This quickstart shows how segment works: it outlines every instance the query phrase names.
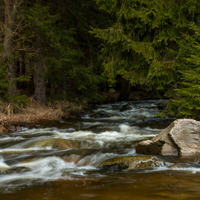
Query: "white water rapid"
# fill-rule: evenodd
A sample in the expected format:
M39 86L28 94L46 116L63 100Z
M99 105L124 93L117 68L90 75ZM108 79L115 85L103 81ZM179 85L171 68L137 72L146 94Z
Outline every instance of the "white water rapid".
M166 118L159 118L155 117L156 113L160 112L159 105L163 102L159 101L150 100L148 101L140 101L128 102L131 108L128 110L120 111L120 108L127 103L127 102L99 105L97 105L79 120L71 120L58 123L58 125L53 127L45 127L34 129L28 129L18 132L13 132L8 134L0 133L0 191L3 193L8 193L27 186L32 186L57 180L80 180L88 178L93 179L99 179L110 175L98 169L98 165L102 162L110 158L125 156L138 156L135 152L135 146L139 141L153 137L169 125L172 119ZM167 166L179 163L182 165L178 168L170 169L166 167L159 167L152 170L145 170L136 173L151 173L155 171L184 171L192 173L199 173L200 171L198 158L195 162L191 161L186 162L173 158L166 158L165 162ZM58 141L61 140L67 148L63 149L51 145L51 141ZM106 112L106 117L92 117L97 112Z

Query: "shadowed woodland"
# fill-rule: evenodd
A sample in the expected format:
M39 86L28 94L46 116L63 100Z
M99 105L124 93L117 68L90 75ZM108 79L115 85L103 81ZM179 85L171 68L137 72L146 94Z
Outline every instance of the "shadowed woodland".
M118 101L129 100L131 91L143 91L147 93L146 98L165 98L169 100L166 110L163 115L169 114L173 116L199 118L200 106L200 75L200 53L199 35L200 31L200 2L196 0L136 0L122 1L114 0L110 1L98 0L76 0L72 1L64 0L53 1L49 0L5 0L0 2L0 104L1 112L6 114L19 112L33 100L45 105L66 101L79 102L85 101L90 102L104 102L110 88L119 93Z

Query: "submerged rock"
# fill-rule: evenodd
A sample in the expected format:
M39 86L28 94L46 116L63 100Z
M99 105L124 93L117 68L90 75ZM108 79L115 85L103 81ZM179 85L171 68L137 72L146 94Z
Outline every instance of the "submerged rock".
M164 162L158 159L157 157L153 156L132 156L128 157L123 157L115 158L105 161L99 165L99 168L105 170L131 170L146 169L150 169L156 167L164 166Z
M126 104L124 105L120 108L120 110L121 112L129 110L131 110L133 108L129 105L131 104Z
M99 112L93 114L89 117L96 118L107 118L111 117L107 112L103 111L99 111Z
M31 169L27 167L19 166L18 167L14 167L4 168L0 168L0 175L9 174L18 173L27 172L31 171Z
M177 165L173 164L175 165L171 165L167 167L170 169L186 169L186 167L185 166Z
M140 142L136 147L136 152L142 154L150 154L168 156L189 156L194 155L198 153L200 153L200 122L192 119L180 119L171 123L169 126L156 136L150 140Z
M61 150L63 150L73 148L73 144L68 140L60 138L47 138L49 139L38 140L40 141L35 141L27 145L26 144L26 148L33 148L35 147L40 148L44 148L49 147L54 149L55 148Z
M11 167L6 165L0 165L0 171L1 173L10 169L11 169Z

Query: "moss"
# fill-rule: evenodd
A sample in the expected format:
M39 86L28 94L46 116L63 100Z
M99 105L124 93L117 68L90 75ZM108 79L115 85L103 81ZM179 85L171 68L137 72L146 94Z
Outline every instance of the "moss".
M157 158L153 156L133 156L131 157L123 157L115 158L105 161L99 165L99 169L100 168L104 170L121 170L125 169L130 170L141 169L157 167L164 165L164 163Z

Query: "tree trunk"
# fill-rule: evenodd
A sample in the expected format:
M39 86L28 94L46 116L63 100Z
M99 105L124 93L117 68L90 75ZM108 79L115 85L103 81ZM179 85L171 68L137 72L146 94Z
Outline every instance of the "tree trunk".
M123 78L121 78L121 84L120 93L118 99L118 101L125 101L129 100L130 93L131 87L131 85L129 81Z
M43 102L41 103L45 104L47 103L46 92L45 75L45 65L43 56L42 51L42 45L40 40L38 37L37 41L38 49L37 48L38 57L35 68L34 77L35 88L35 92L33 98L38 101Z
M8 90L9 95L14 95L17 91L16 82L14 79L16 76L16 66L14 61L12 57L13 57L13 48L12 46L13 32L12 28L13 30L14 21L13 19L15 15L16 11L16 1L12 2L12 0L4 0L5 6L5 26L4 41L3 46L4 44L4 49L6 58L7 66L7 72L10 86Z

